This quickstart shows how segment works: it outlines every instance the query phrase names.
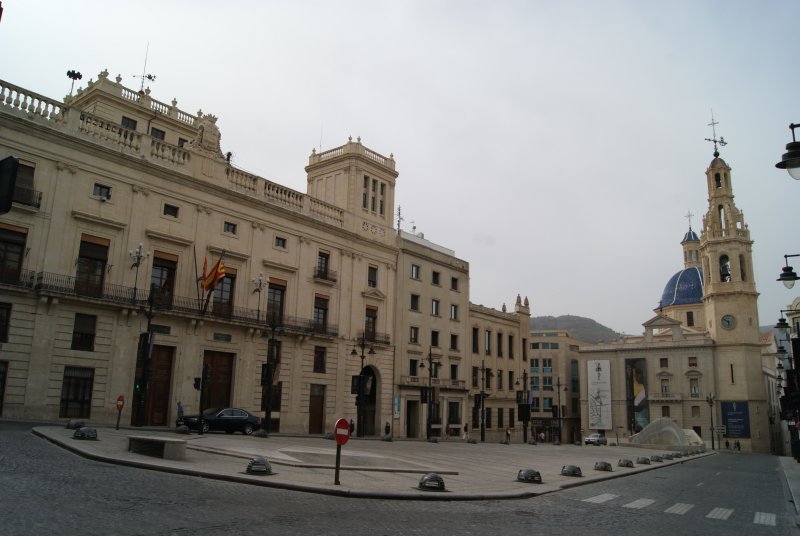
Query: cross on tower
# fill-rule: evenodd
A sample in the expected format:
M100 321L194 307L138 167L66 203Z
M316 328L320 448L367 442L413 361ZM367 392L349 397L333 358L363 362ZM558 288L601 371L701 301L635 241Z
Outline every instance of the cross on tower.
M691 231L691 218L695 215L689 211L691 210L689 210L685 216L688 220L689 224L689 228Z
M714 142L714 156L717 157L719 156L717 145L724 146L727 144L722 136L718 139L716 137L715 126L719 123L714 120L713 112L712 108L711 113L712 121L707 125L712 127L712 138L705 138L705 141Z

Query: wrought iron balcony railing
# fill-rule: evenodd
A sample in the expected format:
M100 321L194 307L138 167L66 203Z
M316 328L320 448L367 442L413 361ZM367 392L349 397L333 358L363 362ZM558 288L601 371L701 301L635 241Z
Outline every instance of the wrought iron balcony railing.
M12 201L21 204L37 208L40 208L42 193L43 192L17 185L14 190L12 197Z

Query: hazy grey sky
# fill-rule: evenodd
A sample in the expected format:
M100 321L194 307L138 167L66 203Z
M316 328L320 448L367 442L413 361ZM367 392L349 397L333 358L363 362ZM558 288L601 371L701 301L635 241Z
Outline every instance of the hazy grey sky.
M82 71L84 84L104 69L138 90L148 45L147 72L158 76L150 85L153 97L193 113L199 109L219 116L223 152L232 151L235 165L305 193L308 157L313 147L332 148L360 135L370 149L396 158L399 175L396 193L409 232L412 220L425 237L452 250L471 265L471 301L491 307L512 306L517 293L530 297L533 315L573 314L590 317L616 330L636 334L652 315L668 279L683 266L680 240L688 228L687 211L698 234L708 202L704 172L712 158L711 108L728 145L720 153L731 167L736 202L751 229L762 325L773 324L797 293L776 282L786 254L800 253L795 229L800 183L774 168L790 138L789 122L800 122L800 72L797 67L800 1L553 2L455 1L175 1L5 0L0 30L1 79L57 99L69 92L68 68Z

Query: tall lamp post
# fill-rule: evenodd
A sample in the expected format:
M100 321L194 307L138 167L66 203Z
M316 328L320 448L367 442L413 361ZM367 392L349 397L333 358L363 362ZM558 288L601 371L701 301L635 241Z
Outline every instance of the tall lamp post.
M715 398L713 394L709 393L706 398L706 402L708 403L710 410L711 437L712 446L712 450L715 450L714 433L715 433L713 417Z
M129 251L129 255L132 261L131 269L135 269L135 277L132 301L135 304L137 300L138 274L139 268L142 262L148 258L150 254L149 252L144 252L142 243L139 243L137 249Z
M260 300L262 291L265 285L264 280L264 276L263 272L260 272L257 277L252 279L251 281L255 286L253 293L258 293L257 304L257 316L256 323L260 322Z
M530 406L528 402L528 397L527 384L528 376L527 371L523 371L522 376L522 389L517 392L518 412L523 425L523 441L526 445L528 441L528 426L530 418ZM519 380L517 380L515 385L520 386Z
M277 321L274 313L268 325L269 331L267 364L262 365L262 385L266 382L265 406L264 429L265 437L269 436L271 424L272 402L272 388L274 380L275 372L280 361L280 356L277 350L279 341L275 336L283 334L283 330Z
M558 425L558 444L562 443L562 418L561 395L561 389L562 385L564 386L564 390L567 390L566 386L560 383L560 376L557 376L557 381L556 385L557 391L557 399L558 407L557 405Z
M431 440L432 432L432 417L434 409L434 392L432 384L432 380L434 372L434 361L432 355L432 348L429 348L429 353L427 358L429 371L428 378L428 387L426 399L427 401L426 438L429 442ZM420 368L424 368L424 363L420 363Z
M486 398L485 388L486 384L485 379L485 375L486 371L485 366L485 362L482 360L480 371L481 371L481 379L480 402L480 436L481 442L485 442L485 396Z
M147 308L141 305L140 310L147 318L147 323L146 332L140 333L137 356L137 370L141 371L141 376L135 379L135 393L136 413L135 426L143 426L145 422L146 393L147 393L150 374L150 368L151 350L153 341L152 322L154 315L153 311L155 299L155 285L151 284L150 290L147 300Z
M782 160L775 165L776 168L782 169L786 169L792 178L796 180L800 180L800 142L797 142L795 136L795 128L800 127L800 124L791 123L789 127L792 132L793 141L786 145L786 150L787 152L782 155Z
M776 390L779 397L781 412L781 419L798 421L798 410L800 410L800 395L797 391L797 374L798 364L794 361L797 357L793 344L794 340L790 338L791 327L783 316L784 312L798 313L796 310L781 310L781 317L775 326L784 338L780 342L788 342L792 351L790 355L781 343L778 348L777 354L780 360L777 366L779 382ZM792 425L788 425L791 454L796 460L800 461L800 440L797 427ZM786 384L783 386L783 377L780 373L785 371Z
M364 385L364 368L366 341L364 336L359 338L357 343L361 350L360 354L361 364L358 378L357 401L357 429L356 433L357 437L365 437L364 422L365 417L364 404L365 400ZM359 356L354 347L349 355L355 357ZM375 352L371 346L366 354L374 356Z

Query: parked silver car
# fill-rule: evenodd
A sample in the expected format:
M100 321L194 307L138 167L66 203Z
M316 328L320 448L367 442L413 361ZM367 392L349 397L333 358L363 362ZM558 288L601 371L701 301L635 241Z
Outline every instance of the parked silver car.
M607 445L607 438L598 433L593 433L585 438L585 444L588 445L590 444L595 445Z

